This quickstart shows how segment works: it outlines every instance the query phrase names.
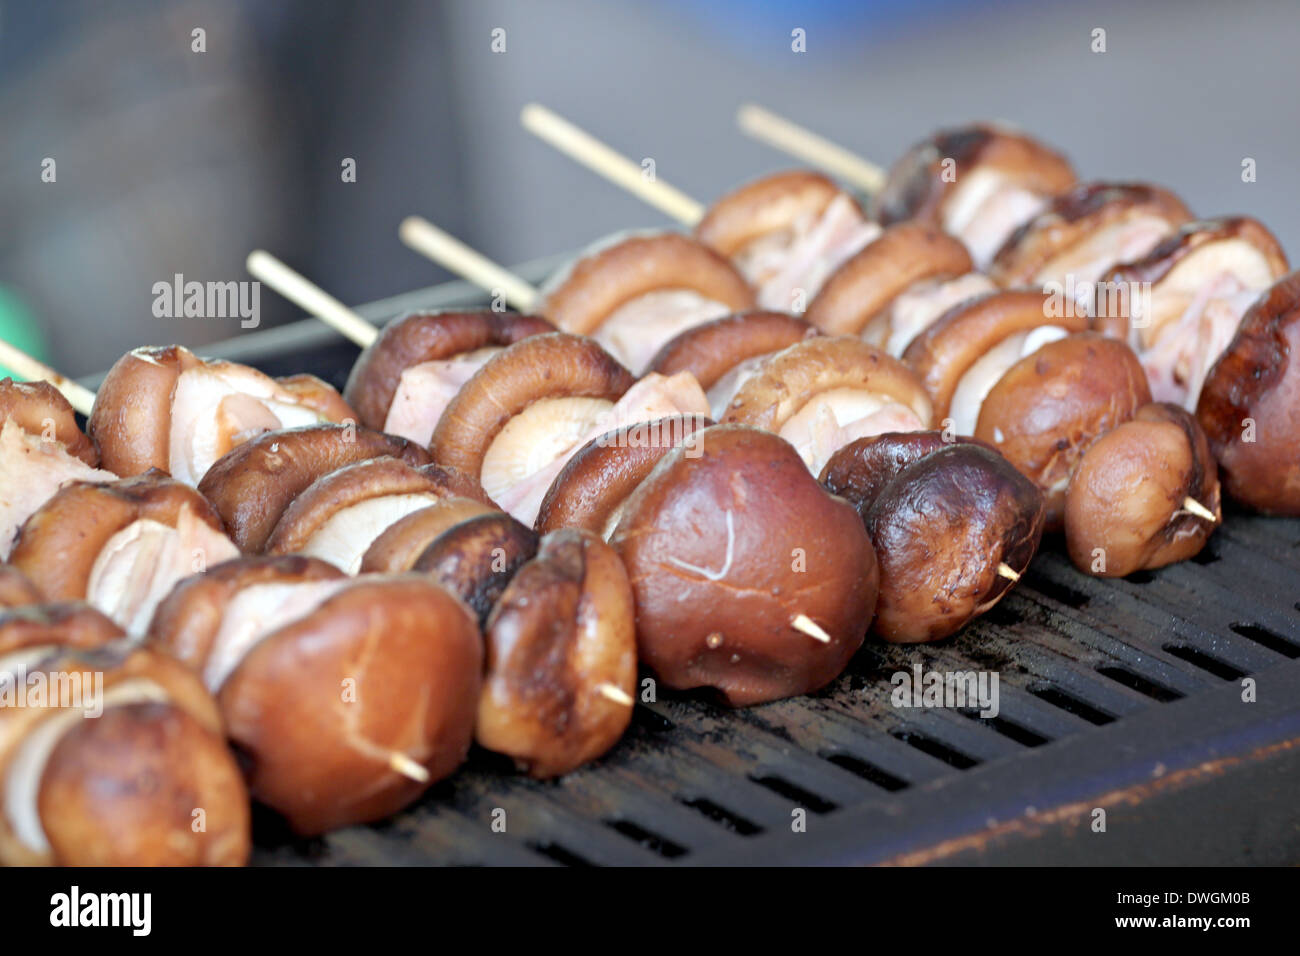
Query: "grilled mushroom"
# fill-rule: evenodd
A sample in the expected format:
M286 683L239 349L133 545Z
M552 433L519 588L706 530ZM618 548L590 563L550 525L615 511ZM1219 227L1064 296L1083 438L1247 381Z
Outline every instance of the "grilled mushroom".
M643 369L662 344L687 327L755 306L754 290L727 260L704 244L676 233L636 235L593 249L546 285L540 312L563 331L592 336L620 362L632 369Z
M630 497L611 541L625 561L636 601L636 623L641 658L668 688L715 688L731 705L746 706L815 690L834 680L860 645L870 624L877 588L877 562L865 528L849 504L827 493L814 479L793 447L772 433L741 425L717 425L698 433L694 448L678 447L667 454Z
M461 602L431 581L412 574L348 579L311 560L261 558L233 561L177 588L160 609L149 639L184 657L217 698L229 736L245 760L252 795L283 815L296 832L307 835L383 818L401 809L462 762L469 747L479 690L482 652L477 626Z
M945 638L995 605L1019 578L1036 551L1043 530L1045 506L1042 494L1001 455L973 440L946 442L940 432L925 432L863 438L834 455L821 479L831 490L846 496L861 513L879 561L879 593L873 630L888 642L913 643Z
M461 521L443 532L429 544L414 562L412 569L427 575L463 601L478 617L480 626L486 626L488 616L519 567L536 555L540 543L537 533L508 515L500 512L491 512Z
M486 625L486 675L479 704L475 737L480 746L509 755L535 778L562 775L605 753L621 736L631 720L636 678L636 647L632 595L624 568L616 552L596 535L577 529L566 529L544 536L536 557L519 569L501 596Z
M136 866L243 864L250 852L248 795L233 757L224 745L217 706L194 675L166 654L126 645L117 626L87 607L66 605L0 613L0 670L62 689L25 706L0 708L0 774L4 787L4 811L0 816L0 863L7 865Z
M385 456L395 457L414 467L430 464L429 454L415 443L358 426L318 425L264 434L236 448L214 464L197 488L218 509L233 539L245 553L261 552L279 519L291 502L316 480L348 464Z
M198 484L210 466L231 449L261 432L329 421L355 420L355 414L331 387L309 375L277 381L252 368L223 361L203 361L181 346L133 349L113 366L99 389L87 426L105 468L122 476L134 476L155 467L192 486Z
M47 442L58 442L67 453L92 469L99 464L99 458L94 446L77 425L75 409L53 385L43 381L16 382L11 378L2 378L0 382L0 421L12 421L22 430Z
M1300 273L1293 273L1273 285L1245 315L1229 345L1209 371L1195 412L1223 473L1224 486L1231 496L1257 510L1284 515L1300 515L1300 388Z
M1138 409L1134 417L1097 439L1086 451L1070 479L1063 519L1070 558L1082 572L1114 578L1188 559L1201 550L1221 518L1217 470L1204 433L1191 414L1172 404L1150 404Z
M426 445L446 404L481 366L502 348L531 335L555 331L548 321L535 316L479 310L410 314L387 324L354 364L343 395L367 427Z

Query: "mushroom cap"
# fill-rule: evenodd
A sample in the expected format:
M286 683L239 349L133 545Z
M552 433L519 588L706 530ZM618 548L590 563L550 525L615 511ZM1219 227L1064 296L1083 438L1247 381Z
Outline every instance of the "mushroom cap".
M475 738L482 747L511 756L536 778L562 775L605 753L619 740L631 720L632 706L606 697L599 687L611 686L632 699L636 689L637 655L632 593L623 564L614 550L599 537L581 529L564 529L544 536L536 556L517 571L492 611L485 630L486 672L478 709Z
M110 644L126 636L121 628L103 613L84 603L76 601L43 604L38 594L33 602L17 606L10 605L0 610L0 656L22 649L51 645L75 649L92 649Z
M174 528L185 508L206 527L224 536L222 519L214 507L194 489L157 471L152 471L106 484L75 482L64 487L27 520L20 530L9 561L39 587L48 601L74 601L86 598L92 570L104 546L116 534L138 520L149 520Z
M480 515L498 513L498 509L470 498L453 496L411 513L391 524L372 542L362 559L360 573L397 573L410 570L430 544L443 533L461 522Z
M562 332L532 336L506 348L487 362L450 403L435 429L430 447L435 460L478 479L489 447L510 419L538 400L556 397L585 397L616 401L635 382L634 376L591 339Z
M318 478L348 464L389 455L414 466L427 465L431 459L425 450L412 442L359 426L323 424L263 434L239 446L217 461L205 474L197 489L217 508L237 546L244 552L261 552L279 519L290 503Z
M1011 130L990 124L972 124L964 127L940 131L909 149L891 168L885 185L875 198L876 214L883 225L912 218L938 225L947 198L976 168L993 168L1030 191L1044 195L1054 195L1070 187L1075 181L1075 172L1064 157L1035 140ZM954 176L944 176L943 161L950 158L955 161Z
M1045 326L1059 326L1070 332L1085 332L1088 322L1087 317L1070 309L1057 316L1054 297L1047 293L1023 290L996 292L961 303L946 312L912 341L904 352L903 360L921 380L934 405L934 421L939 423L950 416L952 398L962 378L975 362L993 347L1012 334Z
M149 627L147 638L196 671L202 672L212 650L228 606L236 595L245 588L266 584L285 584L346 579L347 575L325 560L299 555L262 556L243 556L214 566L203 573L181 581L158 606Z
M1015 583L997 572L1000 562L1021 573L1028 565L1039 544L1044 525L1045 501L1038 489L998 453L977 443L951 443L907 463L881 486L865 511L865 522L879 560L879 593L873 631L888 641L902 644L944 639L995 605Z
M447 497L446 487L436 479L396 458L383 457L364 460L346 465L319 478L292 500L284 511L267 541L267 554L289 554L302 552L330 519L344 510L369 500L398 495L426 496L431 499ZM380 534L384 528L376 528L375 533Z
M858 439L838 450L828 461L818 479L830 493L844 498L856 507L863 519L884 486L904 468L937 451L957 443L985 444L970 436L947 436L943 431L926 431L885 433Z
M45 381L17 382L7 377L0 380L0 423L9 418L26 432L36 435L46 435L63 444L67 451L91 467L97 466L99 461L98 453L89 439L77 425L75 410L57 388ZM47 423L52 424L52 435L48 432Z
M1011 367L990 390L981 407L974 435L1000 452L1042 490L1047 499L1047 528L1054 531L1061 527L1067 483L1076 463L1094 440L1129 419L1152 399L1145 373L1134 352L1124 343L1087 331L1046 344Z
M786 313L760 310L731 315L697 325L679 334L663 345L646 370L669 376L684 371L691 372L705 391L714 386L725 374L744 361L781 350L818 334L818 330L802 318Z
M0 708L0 775L12 786L20 749L36 732L56 732L36 786L35 809L50 846L41 852L19 839L10 814L0 814L0 862L13 865L159 865L175 863L241 864L247 859L250 847L248 796L235 762L222 741L220 712L195 673L165 653L119 641L87 649L61 648L28 667L50 674L94 674L96 698L105 710L95 719L82 719L79 709L54 706ZM194 809L204 809L206 832L192 829Z
M535 316L485 310L408 314L385 325L373 343L362 352L351 372L344 390L344 398L359 413L361 424L382 431L404 370L416 364L445 359L490 346L507 346L528 336L553 331L554 327L546 320Z
M251 794L284 815L295 831L305 836L386 817L410 803L432 783L448 775L464 760L470 744L481 679L482 650L478 627L461 601L427 579L414 575L361 578L328 598L311 613L271 633L250 650L216 694L231 738L248 762ZM424 766L429 781L420 783L392 770L389 760L397 752Z
M43 599L39 589L19 570L7 564L0 563L0 608L15 608L39 604Z
M539 311L565 333L592 334L602 322L624 304L647 293L667 289L689 290L738 312L755 306L755 292L743 276L726 258L703 243L675 232L650 235L635 235L580 259L545 296Z
M758 371L743 384L728 405L721 423L742 423L775 432L820 392L836 389L851 389L868 391L889 397L912 410L924 424L932 419L931 403L921 382L906 366L883 351L856 338L816 336L789 347L767 359Z
M690 439L700 430L713 424L713 420L697 415L686 415L624 426L590 441L571 457L550 487L541 505L536 525L538 532L545 533L565 528L582 528L603 537L627 498L667 452Z
M900 294L914 283L940 277L954 277L970 272L974 266L965 244L935 226L917 220L892 224L874 241L870 243L832 273L808 306L805 317L812 325L831 335L858 334Z
M814 479L793 447L778 436L744 425L717 425L700 432L695 455L684 446L670 451L631 495L611 541L625 562L635 597L638 640L642 659L671 689L716 688L730 705L745 706L816 690L836 678L863 641L875 606L878 575L875 555L863 524L850 504L827 493ZM830 639L823 642L794 626L802 615Z
M1164 402L1141 407L1132 420L1123 423L1099 438L1086 451L1071 476L1065 504L1064 525L1069 556L1080 570L1106 577L1118 577L1188 559L1202 549L1216 525L1185 510L1184 503L1190 497L1220 518L1220 493L1216 467L1205 435L1193 416L1181 408ZM1096 564L1097 548L1104 554L1104 566Z
M1138 260L1115 266L1099 284L1093 314L1093 328L1128 342L1130 329L1129 304L1124 298L1114 303L1108 293L1109 289L1149 285L1154 293L1182 265L1210 245L1242 241L1256 249L1275 279L1281 278L1289 268L1285 253L1275 236L1259 221L1244 215L1186 222Z
M1179 198L1167 190L1153 185L1129 183L1087 182L1078 184L1054 198L1047 208L1016 230L997 253L989 270L990 277L1005 287L1029 284L1055 258L1100 229L1142 215L1149 215L1164 219L1174 228L1192 219L1192 214Z
M535 556L539 542L538 534L505 512L492 512L467 519L446 530L431 542L414 562L412 570L425 574L457 596L477 615L480 626L485 626L490 613L518 568Z
M100 718L80 721L54 747L41 780L37 804L55 860L65 866L237 866L246 863L251 850L249 797L243 778L222 737L202 725L184 710L169 703L139 703L107 708ZM195 830L196 810L203 813L203 827Z
M1294 272L1277 282L1247 311L1230 345L1213 365L1202 389L1196 413L1223 473L1223 485L1232 497L1261 512L1300 516L1300 392L1300 272Z
M768 175L751 181L724 195L710 207L695 228L695 237L729 259L751 242L766 235L791 228L801 219L819 216L843 190L824 174L805 169L797 169Z

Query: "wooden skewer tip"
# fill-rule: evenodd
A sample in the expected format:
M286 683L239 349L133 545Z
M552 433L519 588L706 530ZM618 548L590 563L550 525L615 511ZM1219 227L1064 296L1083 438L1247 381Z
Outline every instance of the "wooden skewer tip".
M822 643L829 644L832 640L830 635L807 615L801 613L795 616L791 622L791 627L809 636Z
M389 756L388 764L391 769L399 774L419 783L429 783L430 775L427 768L404 753L394 751Z
M1013 582L1018 582L1021 576L1021 574L1004 562L1000 562L997 567L997 574Z
M596 691L603 697L617 704L628 707L634 706L634 702L633 698L620 688L611 683L605 682L597 685Z
M1212 523L1217 523L1218 520L1215 514L1191 496L1187 496L1182 503L1183 510Z

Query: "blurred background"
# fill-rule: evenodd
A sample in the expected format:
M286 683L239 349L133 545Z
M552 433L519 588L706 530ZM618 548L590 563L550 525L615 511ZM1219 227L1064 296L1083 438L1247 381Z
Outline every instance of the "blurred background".
M937 127L987 118L1013 122L1067 153L1083 177L1154 180L1178 192L1198 214L1247 213L1263 219L1295 257L1300 246L1296 185L1299 6L1292 0L1165 0L1098 2L911 0L155 0L0 0L0 336L38 351L74 376L104 369L131 346L177 342L197 346L241 334L238 319L162 319L151 314L156 282L243 280L246 252L263 245L351 304L437 283L448 276L398 243L395 227L405 215L419 212L499 261L514 263L577 248L616 229L668 225L666 219L534 140L518 126L519 107L532 99L545 103L637 160L653 157L659 177L706 201L754 176L794 163L737 133L733 117L740 102L757 101L885 165ZM299 313L264 289L263 326ZM806 53L791 52L791 30L806 30ZM343 159L356 159L356 183L341 181ZM1257 182L1242 182L1242 160L1256 161ZM1106 53L1091 51L1095 28L1106 30ZM194 29L205 31L206 52L192 52ZM505 53L491 50L496 28L505 29ZM41 179L46 158L55 159L55 182Z

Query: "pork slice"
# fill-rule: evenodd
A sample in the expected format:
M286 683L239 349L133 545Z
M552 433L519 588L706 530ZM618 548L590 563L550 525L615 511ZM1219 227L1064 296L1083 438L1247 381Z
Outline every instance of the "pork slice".
M443 411L460 390L490 359L501 351L501 347L487 347L445 359L415 364L402 372L383 429L386 433L402 437L427 447Z
M621 363L635 372L644 369L663 345L681 332L708 321L728 315L731 311L728 306L686 289L663 289L643 294L623 304L603 321L592 336Z

